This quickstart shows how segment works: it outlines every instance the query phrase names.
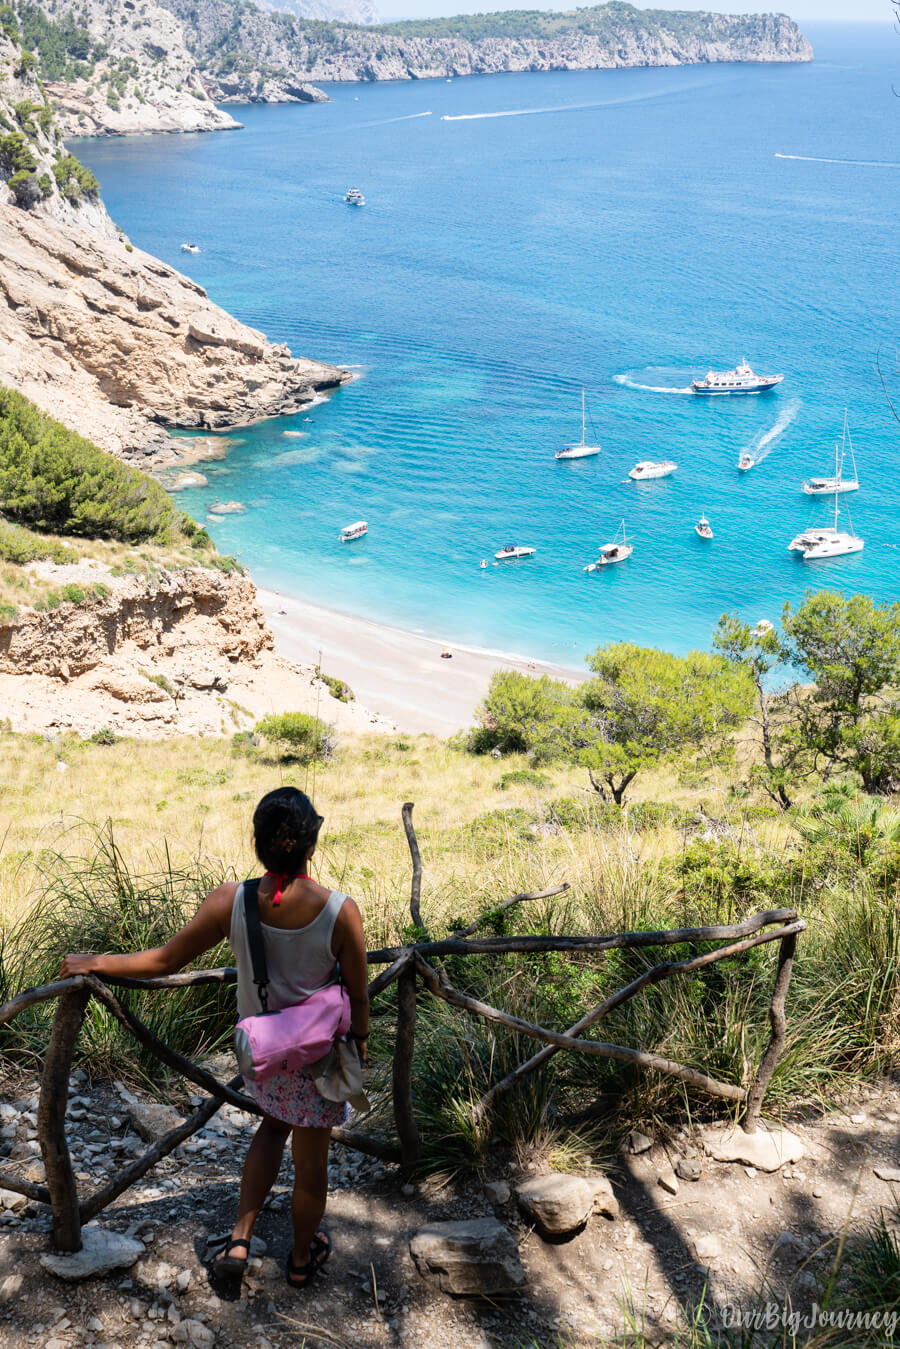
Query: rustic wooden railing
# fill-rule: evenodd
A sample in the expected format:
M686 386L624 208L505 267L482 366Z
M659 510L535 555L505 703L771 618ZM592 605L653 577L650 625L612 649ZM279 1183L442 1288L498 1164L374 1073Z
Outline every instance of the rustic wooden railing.
M562 1050L623 1061L672 1076L713 1096L744 1105L742 1127L748 1134L756 1130L763 1099L785 1041L785 1003L797 937L806 928L793 909L766 910L733 925L587 936L516 935L481 938L474 935L485 923L511 907L565 893L567 884L538 892L513 896L447 938L430 940L420 911L422 862L412 820L413 804L405 803L402 816L412 861L410 914L421 940L368 952L368 963L387 967L368 984L371 999L397 983L396 1032L392 1069L392 1098L396 1144L351 1129L335 1128L333 1136L345 1145L384 1160L413 1165L421 1152L412 1088L419 980L429 993L455 1007L542 1043L542 1048L487 1091L472 1108L473 1121L483 1117L498 1098ZM224 1101L256 1115L262 1113L255 1100L238 1090L240 1076L225 1084L162 1041L117 997L108 984L146 990L161 990L198 984L236 982L235 969L191 971L157 979L100 979L88 973L23 991L0 1007L0 1026L42 1001L59 999L43 1064L37 1125L46 1186L0 1170L0 1186L52 1207L54 1246L63 1252L81 1248L81 1227L138 1180L160 1160L207 1123ZM771 1039L749 1088L719 1081L698 1070L649 1052L581 1036L584 1032L640 991L677 974L685 974L776 940L781 948L770 1005ZM167 1133L101 1187L80 1198L66 1139L66 1115L70 1072L78 1033L90 998L95 998L155 1057L209 1094L184 1122ZM658 963L615 992L562 1033L514 1016L454 988L438 962L440 957L554 951L581 953L717 942L725 943L688 959Z

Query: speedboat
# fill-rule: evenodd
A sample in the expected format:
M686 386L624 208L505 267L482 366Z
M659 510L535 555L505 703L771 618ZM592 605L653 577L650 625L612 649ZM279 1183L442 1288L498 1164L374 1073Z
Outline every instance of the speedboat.
M357 521L345 527L340 531L339 538L340 542L345 543L353 541L366 535L368 527L366 521Z
M695 531L700 538L711 540L714 536L712 529L708 520L705 515L701 515L700 519L695 525Z
M602 448L598 445L590 445L586 443L585 409L585 396L584 389L582 389L582 436L580 442L567 444L555 453L555 460L573 460L598 455Z
M835 445L836 464L841 464L834 476L814 478L803 481L802 490L806 495L827 495L837 493L848 493L858 491L860 486L855 461L855 457L847 423L847 415L845 411L843 434L840 449ZM843 467L847 448L849 448L853 469L853 478L843 478Z
M753 467L755 462L748 451L742 451L739 458L738 465L739 471L747 471Z
M618 540L618 533L613 541L600 546L597 561L586 566L583 570L587 572L594 572L606 567L626 560L633 552L633 545L628 543L625 528L625 523L623 519L620 526L622 541Z
M732 370L721 372L709 370L703 380L693 380L690 387L694 393L707 395L741 393L755 393L769 390L784 380L784 375L761 376L754 373L745 358Z
M364 206L366 203L363 193L358 189L354 188L350 188L344 197L344 201L349 204L356 206Z
M184 242L181 246L181 250L193 254L199 254L200 250L199 246L194 243Z
M496 552L494 556L497 561L517 560L526 558L534 555L536 551L536 547L514 545L510 544L505 546Z
M641 461L627 474L632 480L639 481L660 478L673 473L679 467L674 462L666 460L661 462L647 461Z

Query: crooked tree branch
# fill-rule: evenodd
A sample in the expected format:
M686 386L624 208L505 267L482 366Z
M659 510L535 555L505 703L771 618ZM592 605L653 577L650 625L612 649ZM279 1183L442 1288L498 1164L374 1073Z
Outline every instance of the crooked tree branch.
M503 1012L498 1009L462 993L440 979L437 974L418 954L415 967L434 995L453 1005L533 1038L541 1040L556 1047L637 1064L673 1076L714 1096L741 1102L747 1095L743 1088L720 1082L698 1071L664 1058L626 1047L599 1041L588 1041L551 1031Z
M424 932L426 931L422 918L420 906L421 897L422 863L420 850L412 819L414 803L407 802L402 805L402 819L412 862L412 871L410 895L410 911L413 922L417 928Z
M510 908L521 903L529 902L554 897L566 892L570 888L567 882L559 886L538 892L516 894L493 908L486 911L468 926L453 933L454 938L467 938L488 922L494 919Z

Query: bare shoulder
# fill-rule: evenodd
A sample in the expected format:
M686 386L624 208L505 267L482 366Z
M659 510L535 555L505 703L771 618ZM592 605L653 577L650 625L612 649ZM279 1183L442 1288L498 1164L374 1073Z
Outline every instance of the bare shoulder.
M335 924L336 929L344 936L358 936L362 934L362 917L356 902L348 895L342 905Z
M236 893L239 887L239 882L228 881L223 883L208 893L201 906L201 912L218 921L223 930L227 934L230 928L231 914Z

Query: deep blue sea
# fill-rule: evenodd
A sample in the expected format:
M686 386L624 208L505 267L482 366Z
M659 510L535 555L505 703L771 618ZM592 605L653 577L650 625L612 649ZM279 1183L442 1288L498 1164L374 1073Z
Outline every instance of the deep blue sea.
M897 267L900 146L900 37L888 26L808 28L817 56L814 65L726 65L330 86L330 104L235 108L242 132L81 142L78 151L100 178L110 212L136 243L188 273L234 314L300 353L356 367L359 379L298 418L270 420L238 433L225 461L204 467L210 486L179 497L199 521L215 498L241 500L248 510L209 525L221 550L239 554L261 583L324 605L455 641L571 662L601 642L626 638L675 650L706 646L723 610L774 619L809 586L864 590L881 599L900 599L900 435L876 373L877 352L899 409ZM785 546L805 524L832 516L833 500L802 495L802 478L830 471L846 407L863 488L847 502L866 550L844 559L805 564ZM761 372L785 372L784 384L768 395L701 399L683 392L692 374L733 366L744 355ZM579 437L582 386L602 455L568 464L552 457L564 439ZM595 576L581 570L624 521L635 552L626 563ZM666 457L680 465L672 478L636 485L622 480L638 459ZM530 562L482 569L478 562L509 541L538 547ZM338 528L362 516L370 525L364 542L340 546ZM354 210L341 200L351 184L363 189L369 204ZM704 544L692 529L705 511L716 537ZM744 447L761 460L749 474L735 470ZM179 251L185 239L200 244L197 257Z

